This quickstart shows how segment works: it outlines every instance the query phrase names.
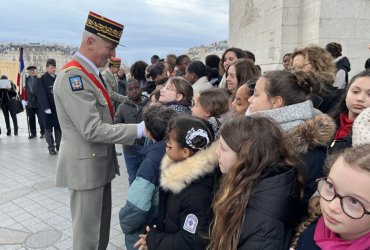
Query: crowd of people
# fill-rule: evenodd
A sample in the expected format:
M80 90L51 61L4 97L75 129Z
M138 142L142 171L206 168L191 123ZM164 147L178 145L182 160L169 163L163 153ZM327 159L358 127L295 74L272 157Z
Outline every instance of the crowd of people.
M47 71L39 80L33 79L35 67L28 67L30 75L22 95L29 119L30 139L36 136L35 115L39 116L41 135L45 134L50 154L58 154L57 173L57 186L68 187L70 191L74 249L107 249L111 216L111 181L119 171L115 144L122 144L129 186L128 197L118 214L127 249L207 249L211 250L244 249L370 249L370 83L370 69L365 69L349 79L350 61L342 53L342 46L334 41L323 48L313 44L284 54L281 70L262 72L252 52L239 48L228 48L220 58L215 55L207 56L205 62L190 59L187 55L170 54L162 59L156 55L152 56L150 64L140 61L135 62L127 75L115 53L123 26L90 11L79 50L56 77L54 59L46 61ZM102 35L93 21L113 32ZM10 131L9 115L7 121L8 135ZM16 135L17 124L12 115ZM8 105L3 97L2 107ZM9 89L9 96L17 93Z

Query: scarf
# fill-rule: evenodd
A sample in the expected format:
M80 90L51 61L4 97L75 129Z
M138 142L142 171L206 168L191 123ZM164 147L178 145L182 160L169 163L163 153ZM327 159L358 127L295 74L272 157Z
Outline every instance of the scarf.
M351 134L352 127L353 123L353 121L348 118L348 113L344 113L346 112L340 114L340 124L335 136L335 140L337 140L341 138L345 137Z
M258 115L264 115L273 118L281 127L284 131L288 131L303 123L303 122L312 118L316 115L311 101L307 99L307 101L278 108L274 109L267 110L246 114L251 116Z
M324 250L363 250L370 249L370 233L365 235L360 238L353 240L345 240L339 237L329 229L325 225L323 217L321 216L318 221L316 227L314 235L314 239L317 246Z

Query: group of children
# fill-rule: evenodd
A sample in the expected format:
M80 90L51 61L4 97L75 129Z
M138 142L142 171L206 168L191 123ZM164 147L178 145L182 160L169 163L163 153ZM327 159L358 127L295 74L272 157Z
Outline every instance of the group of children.
M226 77L226 86L238 86L227 91L216 87L203 90L193 96L192 85L183 77L173 77L167 80L161 90L147 99L140 97L139 82L128 82L127 88L130 101L117 109L116 122L129 122L121 112L127 112L127 105L131 105L133 111L145 124L146 141L126 148L124 152L129 175L130 184L127 201L120 211L120 221L128 249L290 249L370 249L370 175L369 141L360 129L352 128L354 122L363 127L370 126L369 109L362 111L370 106L370 71L364 71L352 78L343 97L334 114L324 114L314 108L310 97L319 87L314 74L281 70L267 72L260 76L253 70L253 78L232 81L232 73ZM319 209L309 212L312 202L319 203ZM352 149L352 131L359 133ZM335 157L327 162L328 152ZM130 95L130 84L136 86ZM355 119L359 116L368 117L365 119ZM323 170L326 161L328 171Z

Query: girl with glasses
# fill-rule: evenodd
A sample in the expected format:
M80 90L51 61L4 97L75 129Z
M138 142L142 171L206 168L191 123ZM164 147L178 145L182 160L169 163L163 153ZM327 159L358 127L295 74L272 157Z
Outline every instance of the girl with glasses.
M328 162L331 167L328 176L317 181L320 200L321 215L317 215L312 217L303 223L298 229L297 235L293 241L292 247L296 249L339 249L359 250L370 249L370 153L370 143L356 147L347 149L341 154Z
M192 86L185 78L181 77L172 77L167 81L165 85L160 91L159 102L168 107L174 109L177 114L191 114L192 113L191 109L193 96L193 91Z

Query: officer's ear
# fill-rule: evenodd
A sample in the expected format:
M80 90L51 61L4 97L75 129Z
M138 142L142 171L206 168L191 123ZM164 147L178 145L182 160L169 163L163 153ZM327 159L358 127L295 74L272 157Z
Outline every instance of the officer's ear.
M86 43L88 48L90 48L94 47L94 46L96 42L96 41L93 37L89 36L88 38L87 36Z

